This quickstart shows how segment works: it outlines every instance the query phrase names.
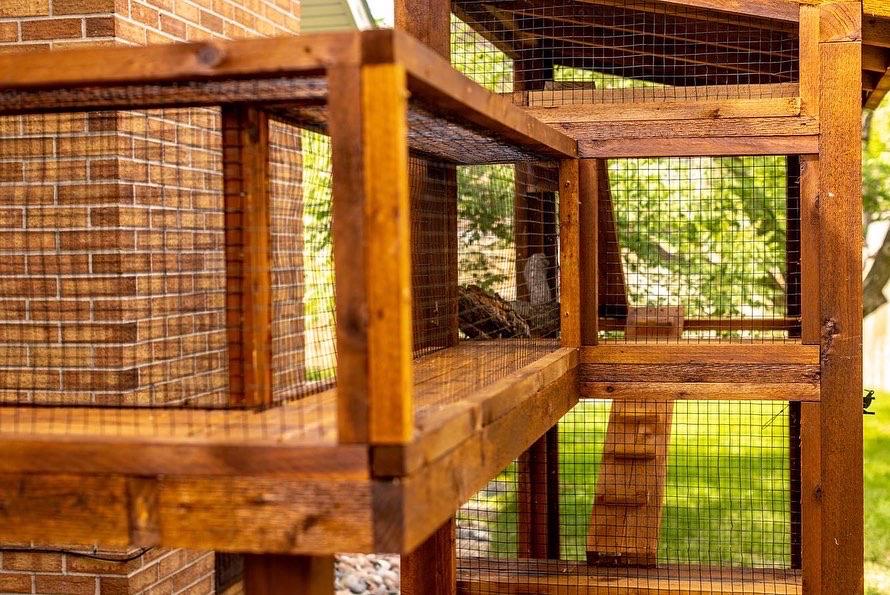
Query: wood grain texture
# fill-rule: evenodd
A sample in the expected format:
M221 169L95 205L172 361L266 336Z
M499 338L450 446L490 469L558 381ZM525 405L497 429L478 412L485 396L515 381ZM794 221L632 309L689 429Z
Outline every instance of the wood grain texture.
M599 226L598 222L599 198L598 165L596 160L579 160L579 236L581 323L581 345L596 345L598 341L598 323L599 301L598 292L599 262Z
M801 170L800 190L801 194L801 328L802 343L810 345L818 345L820 341L820 294L819 290L821 269L820 262L820 225L819 194L820 183L819 160L817 156L804 156L800 158Z
M790 343L784 344L754 343L732 344L703 341L690 341L681 343L657 344L605 344L592 348L585 347L580 350L580 363L621 364L667 364L804 364L819 365L819 349L815 346L806 346Z
M581 345L582 307L581 296L581 239L579 181L579 160L565 160L560 163L559 217L560 259L560 338L562 347L577 347Z
M338 367L337 380L337 425L339 442L345 444L367 443L369 439L368 382L368 318L367 307L368 275L365 258L356 258L355 246L364 246L366 233L364 211L365 194L364 141L361 68L356 65L338 65L328 71L329 98L328 103L332 166L332 233L336 238L351 238L351 242L334 242L335 292L337 297L335 305Z
M610 90L586 90L581 93L561 91L528 91L529 107L525 110L544 122L555 124L563 123L628 122L663 120L721 120L729 118L749 118L795 117L801 115L801 98L796 96L797 84L787 90L794 91L794 96L783 97L764 89L764 96L776 98L760 99L686 100L679 98L675 101L665 100L636 99L616 110L614 104L621 99L606 95ZM573 101L570 105L558 106L563 96ZM603 94L602 98L592 96L589 103L579 103L594 93ZM722 86L719 90L721 98L726 95ZM632 130L634 125L625 124Z
M818 401L820 397L820 390L818 384L808 383L788 383L706 382L690 383L668 382L581 382L579 389L582 398L623 400L662 401L669 399L690 400L785 400Z
M763 26L769 23L770 28L777 30L794 30L794 25L798 19L798 0L755 0L750 2L746 0L666 0L657 4L641 0L582 0L588 2L664 14L677 14L683 16L687 15L690 7L710 10L696 11L696 19L712 22L738 23L739 15L773 20L772 22L762 21Z
M147 84L195 79L215 79L254 75L262 77L320 73L331 63L357 63L360 58L360 35L355 33L323 33L311 35L234 41L218 41L182 44L169 44L144 47L107 47L67 50L51 53L32 52L0 55L0 77L5 88L66 87L80 85L127 83L138 82Z
M268 406L273 400L272 373L272 302L271 223L269 177L269 123L267 114L255 108L240 106L227 106L222 109L221 118L223 133L223 170L226 230L226 316L228 341L230 405Z
M831 42L862 42L862 0L835 0L830 2L823 2L818 5L819 13L819 37L820 43Z
M821 457L821 407L817 404L803 403L801 407L801 434L800 438L801 464L801 532L802 582L805 593L817 595L822 594L821 583L822 564L821 560L822 538L821 494L822 490Z
M144 547L153 547L160 544L160 533L158 497L158 481L153 477L127 477L127 488L130 529L130 541L133 546Z
M714 156L735 156L793 154L817 154L819 149L819 136L814 134L801 136L745 136L708 138L704 137L688 137L679 142L675 139L641 138L598 140L578 140L578 157L585 158L658 157L707 155Z
M375 444L410 442L413 432L413 408L411 291L410 218L408 181L407 100L405 70L400 65L376 64L362 67L362 120L364 142L365 244L364 264L367 274L369 440Z
M244 558L244 574L243 587L245 595L292 595L296 593L303 595L334 595L334 556L300 556L276 554L246 554Z
M457 560L456 556L455 523L453 517L440 527L411 553L402 556L400 585L402 595L424 595L432 593L444 595L452 595L456 593L457 582L456 571Z
M821 422L822 491L821 495L822 531L821 588L824 593L863 593L863 587L862 360L861 214L860 95L857 82L861 72L860 44L855 42L820 43L822 92L820 117L821 121L819 213L821 225L820 284L822 381Z
M398 498L390 496L388 500L375 496L376 510L385 510L389 504L389 519L397 517L403 519L402 528L394 527L382 519L375 528L375 551L410 551L453 515L455 510L557 422L577 401L577 376L573 370L518 405L476 434L467 439L447 454L412 474L401 482L402 491Z
M436 1L424 0L420 1L396 0L394 4L394 22L397 29L404 31L429 47L434 51L445 58L450 60L451 4L450 0L440 0Z
M602 141L628 139L672 139L705 138L713 137L717 140L736 137L766 137L767 139L813 135L819 132L818 121L812 116L788 117L728 117L673 120L635 120L631 122L613 121L591 122L560 122L558 128L579 141Z
M666 382L680 383L703 382L726 383L795 383L818 384L820 376L820 365L808 364L775 364L696 363L692 364L579 364L581 383L592 382Z
M744 593L753 595L798 594L802 593L800 571L746 569L742 571L711 567L679 566L661 566L657 569L627 568L598 568L582 562L552 562L536 560L466 559L460 561L458 569L458 592L462 595L487 595L494 593L509 595L590 595L632 594L637 595L661 594L694 595Z

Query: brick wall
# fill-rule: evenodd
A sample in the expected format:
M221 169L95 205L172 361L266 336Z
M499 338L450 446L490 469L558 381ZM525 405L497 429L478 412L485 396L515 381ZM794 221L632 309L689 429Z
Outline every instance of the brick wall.
M79 403L134 404L183 402L222 403L226 397L221 161L218 114L209 108L0 119L0 237L0 400ZM297 0L0 0L0 51L59 49L79 45L141 44L216 38L240 38L297 32L300 26ZM213 557L211 553L153 549L128 562L99 561L74 554L0 551L0 593L212 593ZM301 274L299 179L290 167L272 165L281 171L273 198L273 246L277 303L276 361L292 360L302 349ZM299 163L299 134L279 128L274 131L274 163ZM293 381L294 371L279 363L275 373L282 387ZM134 552L109 552L111 556L124 557Z

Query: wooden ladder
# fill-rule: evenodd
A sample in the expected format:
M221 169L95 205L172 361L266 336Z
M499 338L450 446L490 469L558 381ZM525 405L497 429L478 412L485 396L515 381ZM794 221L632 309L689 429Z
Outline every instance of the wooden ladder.
M656 564L673 408L673 401L641 402L622 400L613 402L600 466L587 543L587 559L589 564L601 565L652 566ZM643 307L629 309L625 336L628 341L658 337L666 339L681 337L683 322L683 307Z

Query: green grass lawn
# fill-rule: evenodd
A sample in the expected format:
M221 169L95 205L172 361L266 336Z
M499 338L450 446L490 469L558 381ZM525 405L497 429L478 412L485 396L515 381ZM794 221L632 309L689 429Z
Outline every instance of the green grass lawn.
M675 410L659 549L660 563L719 564L742 566L787 566L791 560L788 539L790 512L788 501L787 422L783 403L677 402ZM560 425L562 548L564 558L584 560L587 529L610 408L607 403L588 402L575 408ZM869 593L890 593L890 499L885 495L890 494L890 393L883 393L872 407L878 415L865 417L866 557L866 583ZM516 551L516 513L515 466L511 466L498 479L511 488L481 495L498 514L489 517L492 555L514 556Z
M890 393L885 392L877 394L877 400L872 408L878 415L865 417L864 422L865 511L865 548L866 580L867 594L890 594L890 496L890 426Z

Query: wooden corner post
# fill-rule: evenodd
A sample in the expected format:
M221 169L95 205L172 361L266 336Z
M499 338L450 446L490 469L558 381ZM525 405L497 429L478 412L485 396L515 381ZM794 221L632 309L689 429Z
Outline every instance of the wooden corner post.
M230 404L256 406L272 404L271 342L272 312L269 186L269 125L266 113L258 109L245 106L224 106L222 112L226 263L226 324L228 337Z
M824 2L819 5L819 62L820 76L819 119L821 128L818 206L820 223L821 417L821 506L821 593L863 593L863 513L862 388L861 183L861 1Z

